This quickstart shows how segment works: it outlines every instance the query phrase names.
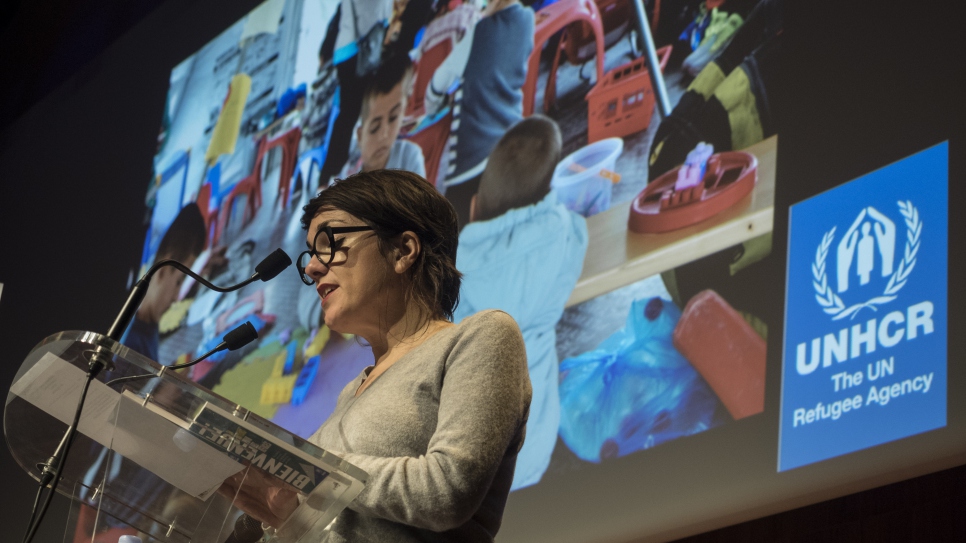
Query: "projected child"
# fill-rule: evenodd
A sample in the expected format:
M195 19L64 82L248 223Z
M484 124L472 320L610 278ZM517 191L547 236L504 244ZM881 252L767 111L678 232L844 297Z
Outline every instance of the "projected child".
M176 300L185 274L169 266L158 270L149 285L144 299L121 340L122 344L153 360L158 362L159 338L159 323L162 316ZM201 213L197 205L191 203L182 208L161 239L155 258L155 262L167 259L177 260L189 268L205 247L207 233Z
M551 178L561 153L561 134L556 124L548 118L537 115L518 122L499 141L490 156L476 195L471 200L471 222L460 233L457 268L464 274L459 303L454 315L456 321L485 309L494 308L506 311L517 321L523 333L533 391L525 442L518 458L512 489L517 489L537 483L548 466L557 438L560 414L555 326L561 317L567 300L580 275L588 241L585 220L557 201L556 193L550 191Z
M412 73L412 65L407 56L385 60L376 72L372 83L363 95L360 121L356 129L356 136L347 161L338 177L343 178L358 172L385 168L407 170L425 177L425 164L422 152L418 145L410 141L398 139L406 103L406 93Z
M391 18L393 7L393 0L341 0L338 10L338 22L331 20L327 36L332 36L331 30L337 29L331 42L332 51L332 62L337 71L340 91L339 112L332 129L331 140L321 174L321 179L327 179L334 175L347 156L352 129L360 115L361 95L371 80L371 75L360 75L357 70L359 61L359 41L364 39L379 26L385 27ZM327 45L324 41L323 48L327 50Z
M159 269L152 279L142 302L120 342L127 347L155 361L159 359L159 322L161 317L176 300L185 274L170 266ZM156 478L138 465L124 461L121 455L107 456L107 450L95 445L91 451L100 451L99 455L85 474L83 481L89 488L97 485L97 478L105 476L104 465L108 465L105 484L111 484L115 481L126 481L132 490L128 503L143 510L158 500L165 487L154 484ZM161 239L154 261L172 259L190 267L205 248L207 232L198 205L191 203L182 208ZM97 510L86 505L79 510L74 541L91 541L90 534L94 532ZM108 515L102 519L97 541L104 541L124 535L133 535L138 532L126 524Z
M462 82L455 96L453 129L441 173L446 181L446 195L456 208L462 225L466 223L469 199L475 191L488 156L499 139L507 129L522 118L522 89L526 76L528 59L533 47L534 12L517 0L493 0L487 4L482 18L455 47L434 74L425 96L427 113L434 114L442 108L444 100L458 81Z

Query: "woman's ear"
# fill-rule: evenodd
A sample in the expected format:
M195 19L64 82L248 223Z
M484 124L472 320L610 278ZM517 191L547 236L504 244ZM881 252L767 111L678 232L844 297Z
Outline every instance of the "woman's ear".
M398 236L393 264L396 274L402 274L409 270L415 262L421 250L421 244L417 235L411 231L406 231Z

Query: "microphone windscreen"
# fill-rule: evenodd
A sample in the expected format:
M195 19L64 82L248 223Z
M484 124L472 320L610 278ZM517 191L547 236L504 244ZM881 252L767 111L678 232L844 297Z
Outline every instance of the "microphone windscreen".
M268 281L276 276L287 267L292 264L290 257L281 249L279 248L265 258L256 266L255 270L259 277L263 281Z
M264 531L262 528L261 522L253 518L246 514L243 514L236 520L233 532L227 541L234 543L254 543L261 539L264 535Z
M233 351L257 339L258 335L256 330L249 320L230 331L224 337L224 341L230 351Z

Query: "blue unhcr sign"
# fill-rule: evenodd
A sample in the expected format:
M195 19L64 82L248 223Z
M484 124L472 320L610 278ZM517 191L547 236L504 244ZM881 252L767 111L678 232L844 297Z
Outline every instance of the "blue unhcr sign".
M947 275L948 143L943 143L790 207L790 215L778 470L784 471L941 427L946 425L947 363Z

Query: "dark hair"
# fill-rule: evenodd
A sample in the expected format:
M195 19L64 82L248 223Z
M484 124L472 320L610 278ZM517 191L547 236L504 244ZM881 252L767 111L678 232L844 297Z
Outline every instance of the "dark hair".
M183 207L162 237L157 250L155 260L164 259L170 259L181 261L196 257L204 250L207 240L207 231L200 209L196 203L190 203Z
M413 72L411 59L405 54L393 54L389 58L383 59L371 79L362 97L362 104L359 118L365 121L369 111L369 103L372 98L388 94L399 84L403 84L403 96L405 100L407 88Z
M414 173L402 170L373 170L352 175L338 181L322 191L304 207L301 224L307 231L311 222L319 213L329 210L340 210L358 218L374 229L384 253L389 251L389 240L406 231L414 232L421 242L421 251L410 270L410 299L416 302L430 317L451 319L459 298L461 275L455 266L458 241L458 225L455 208L428 181Z
M554 170L560 159L562 140L559 129L552 119L539 115L534 115L518 122L503 135L490 154L478 188L476 210L478 220L488 220L501 215L511 209L533 204L544 198L549 191Z

